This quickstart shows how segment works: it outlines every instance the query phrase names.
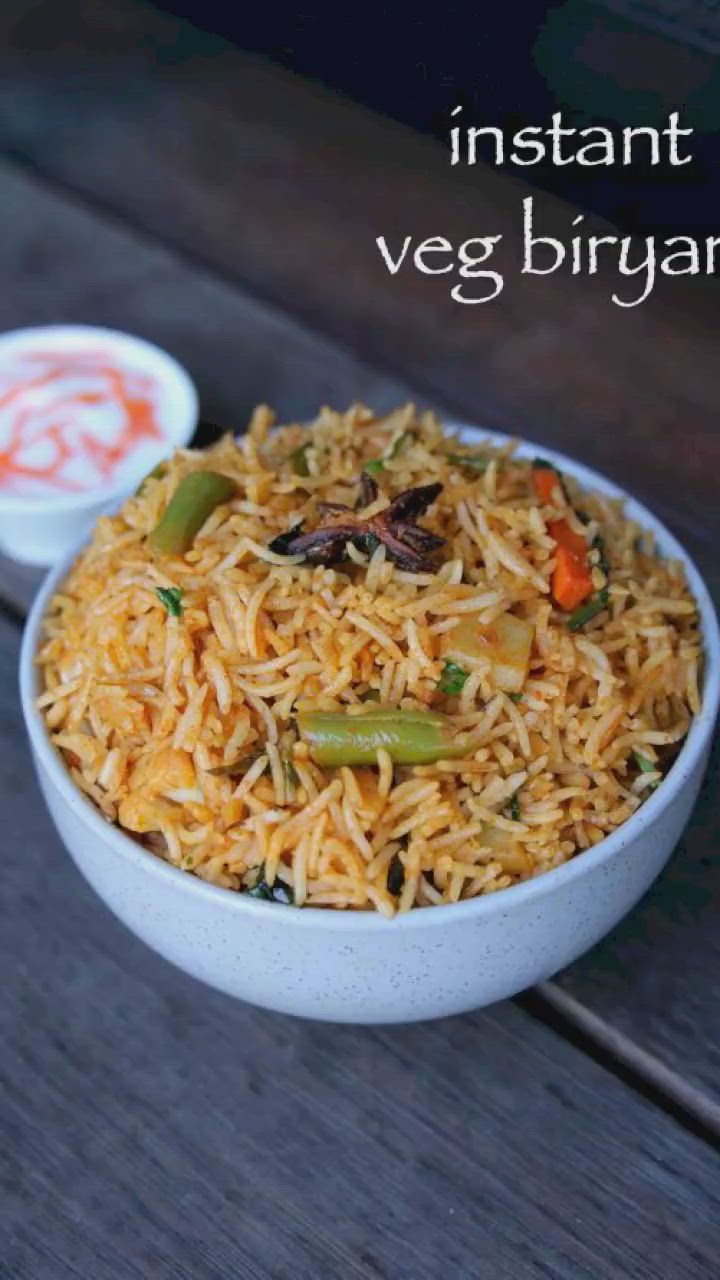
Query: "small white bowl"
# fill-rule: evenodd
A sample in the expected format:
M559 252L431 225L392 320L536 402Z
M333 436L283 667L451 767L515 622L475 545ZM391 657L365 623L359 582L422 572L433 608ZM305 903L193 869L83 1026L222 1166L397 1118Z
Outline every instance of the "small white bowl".
M79 868L109 907L135 934L180 968L220 990L261 1006L306 1017L357 1023L399 1023L459 1013L500 1000L558 972L603 937L642 896L668 859L690 815L706 765L720 696L720 637L713 604L696 567L674 537L640 503L627 499L627 514L655 533L661 552L682 561L701 613L706 658L702 707L674 764L657 790L626 823L598 845L539 877L491 895L451 905L418 909L389 921L376 913L299 908L266 903L208 884L150 854L105 819L73 784L36 708L37 674L34 664L45 607L67 571L70 558L49 575L36 600L25 630L20 665L22 705L40 782L58 831ZM585 485L617 498L625 495L606 479L560 454L525 444L519 452L529 457L541 453ZM463 427L463 438L476 444L479 436L504 443L508 438Z
M61 354L93 349L114 356L116 360L135 372L152 376L157 385L156 402L157 418L163 433L163 441L149 441L134 449L119 466L111 483L76 492L25 496L0 490L0 548L15 559L28 564L47 565L56 563L89 531L99 515L110 506L129 494L153 467L176 448L186 445L194 432L198 418L198 398L195 386L185 369L172 357L154 344L129 334L101 327L74 325L57 325L15 330L0 335L0 366L9 359L49 348Z

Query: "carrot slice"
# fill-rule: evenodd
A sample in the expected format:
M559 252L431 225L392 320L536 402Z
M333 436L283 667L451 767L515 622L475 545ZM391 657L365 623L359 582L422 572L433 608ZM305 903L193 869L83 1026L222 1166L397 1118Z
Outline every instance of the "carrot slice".
M541 504L551 504L555 499L555 492L560 486L560 479L555 469L549 466L539 467L535 466L532 473L535 490Z
M587 551L587 544L584 538L573 529L565 519L548 522L547 531L557 544L566 548L582 561L586 563Z
M582 536L575 532L565 520L548 523L548 532L557 544L556 555L556 565L552 579L552 594L559 607L566 611L571 612L591 594L593 589L592 579L587 560L587 545Z

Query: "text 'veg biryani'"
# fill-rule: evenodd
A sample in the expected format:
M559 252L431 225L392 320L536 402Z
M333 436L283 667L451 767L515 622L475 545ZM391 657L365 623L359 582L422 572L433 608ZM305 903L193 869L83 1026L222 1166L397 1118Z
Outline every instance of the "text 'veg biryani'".
M228 437L206 453L181 451L155 471L116 516L103 519L50 606L40 660L44 681L39 706L75 781L106 815L156 854L210 882L280 903L396 912L484 895L542 873L592 846L627 819L660 782L699 707L700 644L697 613L679 565L658 557L651 536L624 517L620 503L583 491L547 463L448 436L434 417L405 406L383 419L356 405L344 414L323 410L313 425L271 430L272 414L260 407L239 443Z

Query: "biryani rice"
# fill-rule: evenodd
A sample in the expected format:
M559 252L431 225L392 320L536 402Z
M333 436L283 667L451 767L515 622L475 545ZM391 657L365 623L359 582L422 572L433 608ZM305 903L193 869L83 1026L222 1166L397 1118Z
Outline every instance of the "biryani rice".
M622 504L564 479L568 496L547 507L532 493L531 464L508 447L469 446L449 437L435 417L406 406L381 419L361 405L341 414L324 408L313 425L274 429L271 410L260 406L239 442L228 436L207 452L180 451L114 516L103 518L48 609L41 652L42 708L50 735L78 785L108 818L169 862L227 890L249 890L257 881L288 886L297 905L378 910L385 915L489 894L547 871L588 849L629 818L661 779L700 705L701 646L697 612L680 564L660 558L649 534L623 515ZM359 475L369 459L379 459L377 512L407 488L440 481L444 488L422 523L446 541L431 572L410 572L394 563L381 543L370 555L352 544L345 562L328 568L268 549L269 541L302 522L313 528L318 501L355 505ZM441 709L465 755L431 764L399 766L380 748L376 767L321 768L295 730L295 715L306 709L367 714L373 700L400 710ZM486 628L508 613L534 627L529 669L519 697L500 687L494 665L481 656L466 663L464 686L455 696L438 690L455 630L469 619ZM198 468L219 472L237 481L236 496L213 511L185 555L159 555L147 543L181 478ZM587 540L594 589L608 588L608 606L575 633L549 593L557 549L547 527L560 514ZM168 614L155 589L181 589L182 616ZM447 458L479 450L488 464L484 473ZM297 475L289 458L303 444L307 475ZM601 532L610 572L592 546Z

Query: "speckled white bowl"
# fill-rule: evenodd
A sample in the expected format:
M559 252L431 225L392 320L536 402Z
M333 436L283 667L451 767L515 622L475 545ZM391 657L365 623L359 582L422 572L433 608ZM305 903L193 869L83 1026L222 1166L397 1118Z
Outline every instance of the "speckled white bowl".
M361 1023L404 1022L458 1013L495 1002L557 972L602 938L642 896L668 859L693 807L707 760L720 694L720 641L716 616L707 589L691 560L670 533L644 507L628 499L627 513L655 532L661 551L685 562L690 586L701 608L707 660L702 709L665 781L631 819L598 846L543 876L488 897L447 906L417 910L389 922L378 914L289 907L257 901L210 885L155 858L106 821L73 784L33 704L37 686L34 660L45 606L69 567L69 558L49 574L29 616L22 649L20 676L23 708L41 786L59 833L79 868L112 911L147 944L188 973L225 992L262 1006L306 1017ZM558 453L525 444L521 453L547 457L587 486L618 497L621 491L602 477ZM463 427L464 438L474 443L488 433Z

